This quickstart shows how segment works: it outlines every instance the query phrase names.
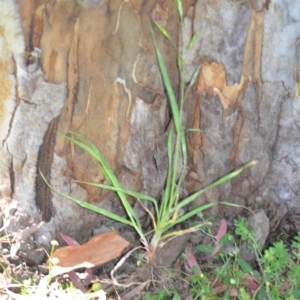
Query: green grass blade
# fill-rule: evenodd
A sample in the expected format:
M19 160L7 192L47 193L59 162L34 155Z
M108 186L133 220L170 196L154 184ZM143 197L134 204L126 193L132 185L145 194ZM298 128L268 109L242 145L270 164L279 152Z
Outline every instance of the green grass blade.
M183 65L183 60L181 56L178 54L177 57L177 61L176 59L177 65L177 66L180 72L184 71L183 70L183 67L184 63Z
M119 182L109 165L100 152L96 146L89 140L80 134L73 132L69 132L73 135L88 142L90 146L88 146L84 143L83 143L76 139L60 133L59 134L85 151L91 155L100 165L103 171L106 178L116 187L121 188L121 186Z
M173 236L177 236L182 235L199 230L199 228L204 226L207 225L211 225L211 223L209 222L205 223L201 223L195 226L187 228L187 229L180 230L167 233L167 234L162 236L161 239L162 240L169 238Z
M175 126L176 132L180 132L181 130L181 122L177 103L174 91L173 90L169 77L166 66L163 59L162 55L157 45L154 35L153 29L150 21L149 19L149 23L150 31L154 46L160 70L162 77L163 82L169 99L172 112L172 114Z
M188 46L188 50L192 49L196 41L197 37L197 33L194 33L190 41Z
M179 224L187 220L202 211L207 209L215 205L220 204L233 207L240 208L242 207L243 208L250 211L250 212L252 211L248 208L247 207L232 203L224 201L219 201L221 202L215 202L206 204L202 206L197 207L183 215L179 217L176 221L172 226Z
M150 196L140 193L122 188L118 188L113 186L95 183L91 182L75 181L76 182L89 185L92 186L104 189L109 190L116 192L121 192L125 194L141 200L150 201L154 205L156 213L158 213L158 211L157 200L154 198Z
M175 2L176 7L177 9L180 21L181 23L183 20L183 10L182 1L180 0L174 0Z
M77 137L78 139L76 139L63 134L58 132L57 133L72 143L76 145L92 156L100 165L103 171L106 178L110 182L114 185L118 185L118 181L114 174L109 165L104 158L97 148L92 142L82 135L77 133L73 132L70 131L71 134ZM81 139L89 144L89 146L82 142L78 140L79 139Z
M158 217L158 221L162 220L163 218L166 214L170 195L172 171L172 162L173 154L172 156L173 150L173 138L174 130L173 125L172 123L168 136L167 145L168 165L167 179L166 181L164 193L162 198L159 212Z
M183 163L182 166L182 170L177 184L176 193L177 194L179 195L180 189L181 186L186 174L187 155L187 149L185 136L186 135L182 134L177 137L181 139L181 147L182 159ZM177 202L175 202L175 205L177 205ZM177 201L179 200L178 198Z
M201 69L201 65L199 65L194 72L190 81L186 89L185 96L186 98L189 93L191 89L195 83L199 75Z
M198 207L184 214L177 219L172 225L172 227L185 221L197 214L217 204L219 204L218 202L214 202L212 203L208 203L204 205Z
M180 141L179 137L180 135L181 134L177 135L175 142L175 147L174 154L172 158L173 159L172 164L173 162L171 178L170 190L170 194L169 201L167 209L170 215L172 209L178 200L179 195L178 191L179 191L177 184L177 173L179 161L180 149Z
M44 181L49 188L54 191L58 194L76 203L82 207L90 210L105 216L109 218L122 223L133 227L136 229L135 224L128 220L122 217L111 212L94 205L78 199L63 193L57 190L50 185L42 173L40 172L41 175Z
M89 140L80 134L73 132L69 132L78 138L82 139L87 142L88 142L90 146L87 145L74 138L65 135L60 133L59 134L63 136L68 140L76 145L91 155L98 162L101 167L103 171L105 176L109 181L115 188L122 189L120 184L109 165L100 152L96 146ZM117 191L117 193L125 209L127 214L131 221L138 229L138 231L142 233L142 228L139 220L135 212L128 201L124 193Z
M162 34L164 36L172 43L173 43L170 35L166 29L157 22L154 22L154 23L158 29Z
M185 133L194 132L202 132L202 130L200 129L193 128L189 128L185 130Z
M192 201L202 194L206 192L208 190L219 185L232 179L240 174L243 170L256 164L256 161L251 161L242 167L228 174L217 180L208 186L201 190L196 192L182 200L177 206L172 209L172 212L174 212L180 208L181 208L187 205Z
M229 202L223 201L221 201L218 203L224 205L238 208L242 208L249 211L249 212L253 214L253 211L248 207L244 206Z

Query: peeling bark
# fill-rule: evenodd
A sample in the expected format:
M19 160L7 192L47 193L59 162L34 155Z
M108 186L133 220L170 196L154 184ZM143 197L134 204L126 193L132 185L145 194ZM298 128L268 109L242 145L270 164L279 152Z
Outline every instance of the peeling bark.
M47 222L36 236L40 242L47 244L57 229L75 237L82 243L105 221L102 217L83 209L48 190L38 174L40 169L55 188L84 200L124 214L116 194L77 184L74 180L106 182L98 166L88 155L55 134L54 129L65 134L70 130L84 134L96 144L110 164L124 187L147 193L159 198L166 174L165 134L170 116L148 27L148 17L164 26L177 43L180 39L177 14L172 0L130 1L115 0L71 1L17 1L11 0L0 4L0 117L1 127L0 202L7 228L16 212L22 215L20 227L26 228L32 217L42 219ZM226 200L256 209L263 208L270 219L270 227L274 230L287 211L299 207L300 190L299 175L299 90L300 50L298 38L300 33L300 4L292 0L254 1L184 1L186 12L182 39L185 47L194 33L198 35L195 45L185 53L186 67L185 80L188 84L194 69L201 64L201 71L196 85L186 101L187 126L202 130L188 134L189 163L186 193L196 190L252 159L258 160L258 164L234 180L208 192L194 202L198 205L211 201ZM175 52L165 38L157 33L157 41L166 61L173 86L177 91L178 81ZM234 210L221 207L225 214L231 216L242 213L242 209Z

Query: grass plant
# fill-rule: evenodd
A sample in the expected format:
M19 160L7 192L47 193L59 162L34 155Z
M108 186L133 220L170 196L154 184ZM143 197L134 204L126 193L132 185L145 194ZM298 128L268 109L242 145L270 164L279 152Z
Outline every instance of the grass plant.
M116 221L133 227L140 237L142 243L146 249L149 263L153 263L157 248L165 241L173 237L197 230L204 224L201 223L184 230L171 230L177 225L189 219L199 213L215 205L215 203L209 203L192 209L182 214L183 209L187 209L190 203L199 196L210 189L219 185L233 178L242 172L245 168L255 165L253 161L217 180L201 190L194 193L183 199L180 199L180 190L186 174L187 158L187 148L186 144L185 131L182 123L184 111L184 101L188 92L193 85L199 73L200 67L196 69L189 84L185 87L184 76L184 57L187 50L192 47L196 37L194 35L186 49L182 46L177 53L177 64L179 72L180 86L178 97L175 95L164 60L155 39L152 23L149 20L149 26L163 83L170 105L172 115L172 119L169 129L167 143L168 169L165 187L161 199L156 199L150 196L122 188L120 183L107 162L95 144L79 133L70 132L71 136L63 135L67 140L76 145L91 155L99 164L104 174L110 185L106 185L97 183L85 182L85 184L109 190L116 192L122 203L126 212L127 217L120 216L102 208L77 199L52 188L56 192L83 207L105 216ZM150 237L144 232L138 217L128 201L127 196L132 196L139 200L143 207L150 217L153 225L153 231ZM175 2L179 17L180 27L182 31L183 13L182 4L181 0L176 0ZM157 28L171 43L176 50L175 46L168 32L161 25L155 23ZM149 201L153 206L153 210L146 208L141 201ZM224 202L219 202L224 204L235 205ZM46 183L50 186L43 176Z
M196 207L189 208L193 200L213 188L239 175L244 169L254 165L252 161L183 199L180 198L180 192L186 173L187 159L186 132L183 127L184 102L199 73L200 68L196 69L189 84L185 87L184 76L184 60L185 54L194 44L196 38L195 34L186 49L182 46L178 52L170 35L161 25L155 23L156 27L165 38L170 41L177 53L177 64L179 72L180 88L177 98L173 89L164 60L155 39L152 23L149 21L150 30L166 94L170 104L172 119L169 128L167 143L168 171L164 189L160 200L145 194L123 188L107 162L95 144L79 133L70 132L71 136L63 135L67 140L76 145L88 153L97 161L110 185L87 182L82 182L88 185L116 192L126 212L126 216L121 216L102 208L80 200L63 193L50 186L43 175L42 176L48 186L61 195L83 207L134 228L146 250L149 263L154 263L156 251L164 242L176 236L195 231L209 223L203 221L191 224L187 229L182 230L174 229L178 225L198 215L216 203L209 203ZM235 235L227 233L220 239L220 250L216 255L222 263L211 271L200 273L198 269L189 279L189 292L192 299L227 299L234 298L243 300L254 299L262 300L267 299L283 299L294 300L300 298L300 234L296 236L292 244L290 254L283 242L277 242L271 247L263 252L260 251L254 232L248 229L248 223L243 217L234 222L234 231ZM52 294L56 297L58 292L61 297L61 291L65 300L67 293L74 292L74 299L83 299L83 295L78 293L73 286L69 286L67 290L60 291L60 285L56 291L46 289L50 284L47 280L39 291L35 282L29 281L23 284L22 293L47 297ZM145 233L138 217L127 198L129 195L139 200L151 219L153 227L151 234ZM259 268L257 270L240 258L238 249L244 241L249 243L251 249L255 254ZM155 294L145 293L143 299L148 300L181 299L176 290L169 291L160 289ZM182 31L183 13L183 8L181 0L174 0L179 17L180 27ZM234 243L233 251L229 253L224 250L227 243ZM214 250L206 245L200 245L196 248L207 252ZM249 294L250 283L257 285L253 293ZM143 205L143 201L151 202L153 210ZM227 202L218 202L225 205L238 206ZM225 286L226 290L220 291Z

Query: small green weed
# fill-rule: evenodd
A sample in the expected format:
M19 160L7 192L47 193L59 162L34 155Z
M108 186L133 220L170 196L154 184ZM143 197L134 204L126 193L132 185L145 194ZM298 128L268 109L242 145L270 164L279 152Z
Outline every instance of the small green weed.
M275 243L263 252L260 251L259 243L255 240L255 232L249 229L247 220L244 218L240 218L234 221L234 229L235 237L231 234L227 233L220 239L220 250L214 257L222 262L212 271L197 276L193 275L190 280L190 294L193 299L240 299L244 300L251 299L265 300L266 299L273 300L288 299L290 300L299 299L300 295L300 233L295 237L290 249L281 241ZM258 270L240 258L239 248L245 241L248 245L248 249L255 254ZM214 247L208 247L205 245L198 245L196 249L205 253L212 253ZM231 251L228 251L228 245L229 243Z
M190 280L190 296L191 294L193 300L202 299L217 299L216 294L211 284L206 273L196 276L192 276Z
M293 241L290 254L286 245L281 241L275 242L273 246L266 250L260 260L260 264L262 265L263 273L262 288L258 295L260 300L266 293L269 297L269 299L299 299L300 295L300 265L299 261L300 249L300 232Z
M164 289L158 289L156 293L152 293L148 292L143 295L142 298L144 300L167 300L171 298L172 296L172 292L168 291Z

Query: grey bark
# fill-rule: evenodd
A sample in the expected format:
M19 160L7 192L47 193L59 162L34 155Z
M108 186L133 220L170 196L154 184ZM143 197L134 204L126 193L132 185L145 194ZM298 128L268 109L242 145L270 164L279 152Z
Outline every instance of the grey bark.
M114 193L92 189L73 181L78 180L105 182L104 176L91 158L56 135L54 130L66 133L71 130L80 132L95 142L108 160L124 187L147 193L159 198L166 174L165 132L169 119L168 105L163 88L148 27L148 17L164 26L176 41L180 40L177 16L173 1L70 1L60 2L32 1L25 7L23 2L10 0L0 4L0 64L1 98L0 201L4 224L12 232L44 219L46 223L35 237L46 246L55 235L55 230L60 230L82 241L88 238L94 229L101 227L105 219L80 207L47 189L40 177L40 169L56 189L82 199L120 213L124 213ZM201 133L188 134L189 160L186 192L191 193L250 160L256 159L258 164L230 182L208 192L194 203L200 205L209 201L227 200L257 210L262 208L270 219L270 227L274 230L285 214L299 208L300 194L299 127L300 95L299 91L300 49L299 43L300 27L300 2L295 0L251 1L199 1L185 1L183 40L185 47L195 32L198 36L194 47L185 53L187 68L184 79L188 82L197 65L202 65L201 73L193 91L186 103L187 127L201 129ZM178 84L175 53L164 37L157 33L157 40L166 61L175 91ZM222 208L226 215L231 217L244 211Z

